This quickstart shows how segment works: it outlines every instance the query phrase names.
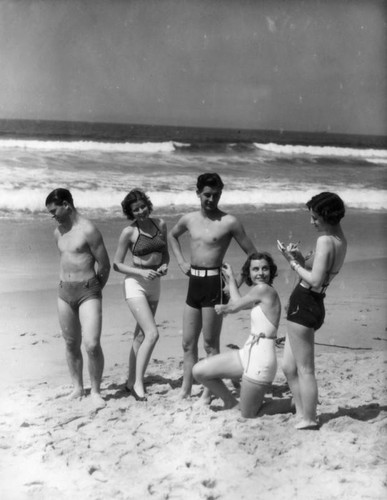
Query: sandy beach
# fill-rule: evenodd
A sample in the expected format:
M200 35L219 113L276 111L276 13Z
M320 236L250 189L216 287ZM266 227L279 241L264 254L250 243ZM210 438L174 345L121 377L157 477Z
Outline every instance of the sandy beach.
M169 275L163 282L162 295L157 315L160 339L153 353L146 377L148 402L137 402L123 390L134 322L123 299L121 277L113 274L104 291L104 321L102 341L105 357L102 393L108 405L96 412L87 397L80 401L68 402L65 397L71 388L56 311L57 252L52 238L53 224L50 220L0 221L2 255L0 302L0 361L2 386L0 412L0 493L3 500L100 499L249 499L302 499L323 500L383 499L386 494L387 395L386 384L387 341L385 301L387 256L385 241L385 218L384 214L355 212L347 215L343 225L349 241L348 261L330 289L326 301L327 315L325 324L316 337L316 370L319 387L319 415L322 426L318 432L294 431L294 415L289 411L290 393L280 368L262 414L256 419L244 420L237 409L222 412L220 401L215 399L209 408L199 408L196 403L202 388L195 383L192 399L181 402L178 398L182 377L181 322L187 283L172 257ZM241 218L258 247L272 252L280 268L275 284L284 307L294 284L294 276L274 250L277 237L300 240L307 250L317 237L300 213L267 214L241 214ZM242 346L250 328L249 311L243 311L225 318L221 340L222 351L231 343ZM126 221L96 222L103 233L109 253L113 258L117 238ZM243 254L232 245L226 259L237 267L243 263ZM283 313L279 333L281 337L287 332ZM278 360L282 360L283 346L277 346ZM170 227L177 217L170 217L167 222ZM88 374L85 370L85 386L89 387Z

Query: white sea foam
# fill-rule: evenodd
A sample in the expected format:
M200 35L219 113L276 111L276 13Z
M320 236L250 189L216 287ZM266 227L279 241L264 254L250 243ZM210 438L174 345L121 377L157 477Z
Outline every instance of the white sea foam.
M387 165L387 156L384 158L377 159L373 158L366 158L367 162L378 165Z
M133 143L129 142L121 143L106 142L86 141L54 141L26 140L2 139L0 142L0 149L18 149L27 150L50 151L93 151L137 153L146 153L171 152L176 149L172 141L164 142L153 142Z
M112 217L121 214L120 202L131 188L140 187L149 194L155 207L159 207L165 211L181 212L199 207L196 192L196 177L204 171L217 171L222 176L225 186L220 204L227 206L250 206L280 210L292 210L304 205L305 201L320 191L334 191L341 195L348 207L369 210L387 210L387 195L383 165L387 158L387 151L340 148L326 148L285 146L271 145L272 149L264 153L258 149L245 151L217 151L208 153L204 150L187 151L182 143L102 143L91 141L64 142L60 141L4 140L0 142L0 213L6 217L16 217L21 214L36 214L45 212L44 202L48 193L58 187L67 187L73 194L77 206L92 216ZM333 162L320 162L318 158L336 154L337 159ZM363 157L361 162L347 162L354 156ZM287 148L283 154L278 153L278 148ZM315 156L304 154L305 150L312 152ZM178 153L168 154L177 147Z
M192 145L188 143L182 143L174 141L158 142L110 142L88 141L84 140L80 141L62 141L22 139L0 139L0 150L8 150L13 149L17 150L54 152L89 151L123 153L169 153L179 150L184 150ZM385 162L382 160L387 160L387 150L381 149L365 149L325 146L283 145L272 143L253 143L257 149L275 154L294 156L300 156L304 155L328 157L355 157L364 159L371 162Z
M312 185L307 189L303 189L301 194L300 189L287 189L277 186L275 188L225 191L222 196L221 203L225 206L250 205L257 207L286 208L296 208L304 205L307 200L323 189L322 186ZM125 190L119 191L115 189L94 189L96 190L73 188L72 193L77 207L88 212L102 211L108 216L118 216L121 212L120 203L126 194ZM48 189L39 189L21 188L16 191L1 187L0 192L0 211L11 213L15 211L25 211L33 213L40 213L45 211L44 201L48 193ZM344 200L348 208L352 208L376 210L387 210L387 191L367 189L348 189L343 188L338 191ZM155 207L167 210L178 210L186 207L197 208L198 200L195 192L185 190L180 192L150 191L148 193Z
M361 149L340 147L324 146L314 146L292 145L281 145L273 143L264 144L258 143L253 143L257 148L266 151L280 154L291 155L309 155L327 157L355 157L367 159L376 158L387 159L387 150L369 149Z

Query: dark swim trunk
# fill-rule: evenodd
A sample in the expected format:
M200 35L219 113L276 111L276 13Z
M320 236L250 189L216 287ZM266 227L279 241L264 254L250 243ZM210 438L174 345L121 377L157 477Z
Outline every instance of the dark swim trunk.
M324 302L325 294L317 293L306 288L299 284L298 284L293 291L290 297L288 307L287 316L287 320L304 326L312 329L317 330L322 326L325 316L325 311Z
M223 289L224 285L220 268L209 268L211 269L198 268L191 266L190 276L187 296L186 300L186 304L193 308L200 309L204 307L213 307L217 304L224 304L228 302L228 297L224 294Z
M78 309L80 305L88 300L95 299L102 299L102 290L100 282L96 276L86 281L76 282L68 282L60 281L58 289L58 296L67 303L74 309Z

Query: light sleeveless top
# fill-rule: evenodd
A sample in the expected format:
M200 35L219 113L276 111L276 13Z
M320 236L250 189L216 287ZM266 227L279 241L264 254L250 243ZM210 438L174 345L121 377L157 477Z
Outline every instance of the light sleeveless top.
M268 319L264 313L259 304L251 309L251 334L256 335L264 334L265 337L272 337L272 338L276 337L277 331L278 330Z

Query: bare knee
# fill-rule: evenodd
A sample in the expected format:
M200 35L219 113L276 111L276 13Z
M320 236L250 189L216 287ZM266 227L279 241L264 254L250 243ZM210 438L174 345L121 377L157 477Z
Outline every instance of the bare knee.
M297 377L298 375L298 371L296 363L286 362L286 360L283 360L282 365L282 370L285 375L287 379L292 379Z
M145 337L143 331L141 330L137 332L135 330L133 341L138 343L140 344L144 341Z
M205 371L203 368L203 363L201 362L194 364L192 371L193 377L199 382L201 382L206 379L205 372Z
M308 365L302 365L298 367L298 372L299 376L303 377L314 376L314 366Z
M145 340L152 345L156 344L159 338L159 334L157 328L145 332L144 339Z
M73 354L78 354L80 351L81 346L81 342L79 339L75 338L64 337L66 348L67 351Z
M183 352L186 353L196 353L197 351L197 342L195 341L189 341L183 340L182 344Z
M101 346L99 341L87 341L89 342L85 342L85 349L88 356L92 358L96 358L100 356L101 352Z

